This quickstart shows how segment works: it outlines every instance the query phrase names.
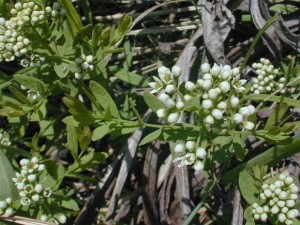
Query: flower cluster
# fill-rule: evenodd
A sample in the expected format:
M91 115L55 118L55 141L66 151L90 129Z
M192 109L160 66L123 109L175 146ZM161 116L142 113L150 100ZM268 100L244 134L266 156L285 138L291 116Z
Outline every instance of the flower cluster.
M280 174L278 179L272 182L266 182L262 185L262 189L260 195L260 199L264 201L263 205L260 206L257 202L252 205L253 209L252 214L253 212L254 219L259 220L266 222L269 216L277 219L276 220L287 225L291 225L293 222L292 220L297 217L298 217L299 213L295 206L296 202L295 202L298 198L298 192L299 190L297 186L294 182L293 178L282 173Z
M44 188L42 184L40 183L39 182L39 174L45 169L45 165L39 163L39 159L37 157L33 157L31 160L25 159L20 160L21 169L20 173L16 172L16 177L12 179L16 186L19 192L19 196L21 197L21 203L23 206L30 205L34 202L38 203L40 202L42 203L44 199L50 197L53 191L49 188Z
M18 2L14 5L10 11L11 18L7 19L0 17L0 61L14 61L15 57L19 57L26 54L31 41L24 35L26 26L36 26L40 24L44 23L46 16L46 12L38 5L34 1L24 3ZM58 3L54 4L57 9L57 5L60 7Z
M41 221L55 224L62 224L66 223L67 219L67 217L63 214L59 214L54 216L50 215L44 215L46 214L42 215L41 215L40 219Z
M31 56L27 58L27 57L21 60L21 66L26 67L31 66L35 66L40 67L42 63L45 59L46 58L37 54L35 54L31 55Z
M158 70L158 77L153 77L155 82L150 82L149 85L152 89L150 93L158 93L158 99L163 103L164 107L160 109L156 112L158 117L165 118L168 123L174 123L178 122L180 112L184 111L185 104L195 99L199 99L204 118L203 119L206 125L210 126L217 122L221 122L226 120L231 121L236 124L241 124L245 129L252 130L255 126L252 122L248 121L249 116L255 113L255 107L251 105L240 107L240 98L244 93L245 90L244 85L247 81L244 79L240 79L239 68L232 68L228 65L220 66L216 64L211 68L209 64L205 63L201 66L202 78L197 80L197 84L190 81L185 82L184 87L185 87L184 94L180 93L179 88L177 84L178 78L181 74L180 68L176 66L173 67L171 71L165 67L160 67Z
M8 217L12 215L14 211L12 205L12 200L13 199L9 198L4 199L6 200L0 201L0 214L1 216L5 216Z
M52 8L49 6L46 7L45 10L48 15L52 15L50 16L54 18L64 17L67 13L67 11L63 8L61 8L60 4L58 2L54 2Z
M273 67L275 66L271 64L270 60L263 58L261 58L259 63L253 63L252 67L257 75L257 77L253 79L253 83L254 83L250 90L255 94L266 94L271 93L277 90L280 90L280 93L284 94L286 91L285 87L286 85L286 80L285 78L280 76L280 73L278 69Z
M199 172L203 170L204 165L202 160L204 159L207 153L205 149L201 147L197 147L195 141L188 141L186 142L179 142L175 144L174 152L175 150L175 152L180 154L180 156L176 158L173 162L180 161L178 167L182 167L186 165L193 165L194 171Z
M11 144L11 142L10 142L8 137L4 137L2 133L0 133L0 144L4 145L8 145L7 146Z
M94 68L94 67L93 63L94 59L92 55L85 56L87 55L82 54L81 56L75 59L75 62L77 66L76 68L75 77L76 79L80 79L81 78L83 73L88 71L92 71Z

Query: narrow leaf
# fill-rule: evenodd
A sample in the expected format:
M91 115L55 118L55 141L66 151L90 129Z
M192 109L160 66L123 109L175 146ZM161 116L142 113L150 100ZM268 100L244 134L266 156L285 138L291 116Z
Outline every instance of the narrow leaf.
M144 137L141 141L139 145L140 146L144 145L148 143L157 139L158 139L162 132L162 128L158 129Z

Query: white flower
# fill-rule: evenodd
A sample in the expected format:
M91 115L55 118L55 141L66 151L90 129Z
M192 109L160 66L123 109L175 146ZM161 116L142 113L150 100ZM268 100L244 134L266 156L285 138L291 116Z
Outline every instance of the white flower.
M215 63L211 69L210 72L214 77L218 77L220 75L221 69L216 63Z
M212 111L212 115L215 119L219 120L223 118L223 112L221 110L217 109L213 109Z
M185 84L185 86L186 90L191 91L191 92L195 90L196 89L196 85L192 82L191 81L187 81Z
M163 102L163 103L167 109L171 109L175 107L176 104L174 100L170 98L168 98L164 101Z
M201 159L204 159L206 155L207 154L205 149L201 147L198 147L196 150L196 156Z
M184 103L181 101L180 101L176 103L176 108L180 110L184 108Z
M231 82L232 85L234 89L240 91L244 91L245 89L245 87L243 85L248 81L244 79L241 79L240 81L240 75L237 75Z
M61 214L60 214L58 218L57 218L59 222L63 224L66 223L67 219L65 215Z
M204 80L202 86L203 89L205 90L209 90L212 86L212 81L210 80Z
M175 85L171 84L168 84L165 89L166 93L171 94L173 94L176 90L176 89Z
M227 106L227 103L224 101L222 101L218 103L217 108L221 110L226 110Z
M217 98L219 93L217 93L219 92L214 89L210 89L208 92L208 97L212 100L213 100Z
M231 96L230 101L231 107L236 108L238 106L239 102L239 98L238 98L235 96Z
M177 143L174 148L174 151L178 153L180 153L185 152L185 148L186 148L184 143Z
M274 205L271 209L271 213L273 214L277 214L279 211L279 207L276 205Z
M248 121L244 121L243 123L243 127L248 130L253 130L255 126L252 122Z
M205 122L208 124L214 124L214 118L210 115L209 115L205 117Z
M167 111L163 108L159 109L158 109L156 113L157 115L157 117L162 118L166 116L167 115Z
M285 214L281 213L279 214L278 215L278 220L283 223L284 222L286 218Z
M46 215L41 215L40 220L44 222L46 222L48 220L48 216Z
M173 66L171 70L173 74L175 77L179 77L181 75L181 71L180 67L177 66Z
M182 167L186 165L191 165L195 162L195 158L196 158L194 153L188 153L184 155L185 156L178 157L172 161L174 162L181 161L178 166L178 167Z
M223 93L227 93L230 89L230 84L226 81L224 81L220 83L219 86L219 87Z
M201 65L201 70L203 74L208 73L210 70L210 65L207 63L205 63Z
M193 167L196 172L199 172L203 170L204 166L204 165L202 161L196 161L193 166Z
M187 149L189 150L193 150L196 144L195 141L187 141L186 144L185 143Z
M213 103L210 99L206 99L202 101L202 106L204 109L208 109L212 108L213 104Z
M26 198L21 198L21 199L20 203L24 206L27 206L31 204L31 200L29 198L25 197Z
M233 120L236 124L239 124L243 122L243 116L241 114L237 113L235 115L234 113Z
M179 113L177 112L173 112L175 113L170 113L170 115L168 117L168 122L170 123L174 123L178 122L179 118Z
M203 80L212 80L212 75L208 73L207 73L203 75Z

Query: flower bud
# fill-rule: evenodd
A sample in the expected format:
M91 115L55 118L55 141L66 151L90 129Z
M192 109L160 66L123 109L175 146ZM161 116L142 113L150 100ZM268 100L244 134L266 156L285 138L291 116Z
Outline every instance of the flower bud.
M243 116L241 114L237 113L235 115L234 113L232 120L233 118L233 121L237 124L239 124L243 122Z
M192 82L191 81L187 81L185 84L185 86L186 90L191 91L191 92L195 90L196 89L196 85Z
M202 161L196 161L193 166L193 167L196 172L199 172L203 170L204 166L204 165Z
M163 108L159 109L158 109L156 113L158 118L162 118L166 116L167 115L167 111Z
M189 150L193 150L196 144L194 141L187 141L186 144L186 148Z
M267 190L263 190L265 191L263 192L266 197L269 198L272 196L272 192L268 189L265 189Z
M274 205L271 209L271 213L273 214L277 214L279 211L279 207L276 205Z
M200 159L204 159L204 158L206 155L207 154L205 149L201 147L198 147L196 150L196 156L200 158Z
M180 153L184 152L185 150L185 144L181 143L179 143L175 145L174 150L175 152Z
M290 208L294 207L295 205L295 201L293 200L287 200L286 202L286 206Z
M170 98L169 98L167 99L163 102L163 103L167 109L171 109L175 107L176 104L174 100Z
M227 106L227 103L224 101L222 101L218 103L217 108L221 110L226 110Z
M178 122L179 117L179 113L175 112L174 113L170 113L170 115L168 117L168 122L170 123L174 123Z
M239 98L235 97L237 96L232 96L230 100L231 107L236 108L238 106L239 102Z
M203 79L206 80L212 80L212 77L210 73L207 73L203 75Z
M176 108L180 110L184 108L184 103L181 101L180 101L176 103Z
M257 207L256 210L257 213L262 214L263 212L263 208L261 207Z
M266 213L262 213L260 217L261 221L266 222L268 217Z
M176 89L175 85L171 84L168 84L165 89L166 91L166 93L171 94L173 94L176 90Z
M223 118L223 112L221 110L217 109L213 109L212 111L212 115L215 119L219 120Z
M209 115L205 117L205 120L206 124L214 124L214 118L210 115Z
M202 107L205 109L209 109L213 106L213 102L209 99L206 99L202 101Z
M289 185L293 183L293 178L289 176L284 179L284 183L287 185Z
M185 95L184 96L184 100L188 102L192 100L193 98L191 95L187 94Z
M58 221L62 224L66 223L67 219L65 215L61 214L60 214L57 219L58 219Z
M207 63L205 63L201 65L201 70L203 74L208 73L209 73L210 69L210 65Z
M279 213L278 216L278 220L283 223L284 222L286 218L285 214L281 213Z
M252 122L248 121L243 121L243 127L248 130L253 130L255 126Z
M251 112L249 108L246 106L247 107L243 107L239 109L239 113L244 117L246 117L250 116Z
M208 92L208 97L212 100L216 99L217 98L219 93L214 89L210 89Z
M221 90L223 93L227 93L230 89L230 84L226 81L224 81L220 83L219 86Z
M210 80L204 80L203 83L202 88L205 90L209 90L210 89L212 85L212 81Z
M179 77L181 75L181 71L180 67L179 67L175 65L176 66L173 66L171 70L173 74L175 77Z
M221 69L216 63L215 63L211 69L210 72L214 77L218 77L220 75Z

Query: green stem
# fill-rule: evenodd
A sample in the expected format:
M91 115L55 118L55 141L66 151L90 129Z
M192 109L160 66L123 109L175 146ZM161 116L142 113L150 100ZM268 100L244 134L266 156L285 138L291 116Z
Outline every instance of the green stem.
M278 20L278 15L274 15L270 20L269 19L260 31L259 29L259 31L255 37L251 45L240 68L240 73L241 75L243 71L247 64L252 52L260 39L267 29Z

